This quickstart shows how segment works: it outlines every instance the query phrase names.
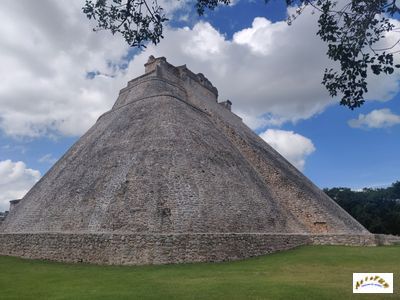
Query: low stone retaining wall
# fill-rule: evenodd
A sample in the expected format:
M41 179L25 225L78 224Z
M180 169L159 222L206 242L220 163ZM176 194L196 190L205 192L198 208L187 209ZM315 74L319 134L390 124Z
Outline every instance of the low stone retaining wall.
M70 233L22 233L12 234L0 233L0 255L14 256L33 259L43 259L66 262L79 262L99 264L124 265L161 264L199 262L218 262L235 260L258 256L289 249L302 245L312 244L319 245L337 245L368 246L385 245L400 243L400 237L393 236L368 234L364 235L331 235L325 234L317 235L295 234L221 234L152 234Z
M359 246L368 246L391 245L400 244L400 236L389 235L381 234L373 234L351 235L340 234L336 235L326 234L322 234L320 235L310 235L311 244L318 245L336 245Z
M373 234L352 235L344 234L335 234L337 235L329 234L322 234L320 235L310 235L311 244L318 245L336 245L359 246L377 246L375 235Z
M400 244L400 236L389 235L381 234L375 234L376 244L379 245L391 245Z
M19 234L0 234L0 255L5 255L36 259L44 259L67 262L80 262L100 264L121 264L126 265L159 264L194 262L217 262L242 259L288 249L309 243L309 238L305 235L267 234L165 234L161 235L153 234L95 234L83 233L79 234L51 233Z

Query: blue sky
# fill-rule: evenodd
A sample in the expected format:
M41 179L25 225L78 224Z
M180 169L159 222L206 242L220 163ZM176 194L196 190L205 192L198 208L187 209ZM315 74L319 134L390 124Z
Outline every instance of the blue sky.
M149 55L164 56L174 65L186 64L195 72L204 73L220 91L220 102L228 98L233 102L233 109L254 130L285 156L320 187L346 186L354 188L386 186L399 179L400 121L398 73L389 76L371 77L369 99L363 107L352 111L338 104L337 99L330 99L320 82L324 68L331 65L325 55L326 47L315 35L317 18L308 11L289 27L284 20L287 14L283 1L273 0L266 6L263 1L238 1L232 6L220 8L200 18L193 12L190 4L184 1L164 1L171 20L165 31L165 40L157 46L150 45L144 52L129 49L120 37L103 32L94 34L90 29L94 26L80 12L83 1L23 1L6 0L0 16L0 62L3 66L0 75L0 210L5 209L7 200L21 197L52 165L95 121L99 115L110 108L127 81L144 73L143 65ZM388 44L395 37L388 37Z

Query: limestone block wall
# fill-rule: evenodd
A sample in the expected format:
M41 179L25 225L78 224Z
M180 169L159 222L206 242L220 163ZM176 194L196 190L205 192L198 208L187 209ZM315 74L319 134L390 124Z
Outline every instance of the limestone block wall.
M320 245L373 246L381 244L392 245L400 242L400 237L396 236L367 234L355 235L332 235L326 234L318 235L296 234L244 234L232 233L210 234L205 233L193 234L176 234L88 233L28 233L8 234L2 233L0 237L0 255L14 256L32 259L43 259L66 262L78 262L98 264L123 265L161 264L203 262L219 262L243 259L267 254L309 244Z
M377 245L391 245L400 244L400 236L389 235L381 234L375 234L375 240Z
M372 234L358 234L360 235L352 234L354 235L348 234L322 234L320 235L310 235L310 240L312 244L317 245L335 245L358 246L374 246L378 245L376 241L376 235Z
M0 255L16 256L33 259L43 259L67 262L79 262L99 264L124 265L161 264L199 262L217 262L242 259L288 249L309 243L308 235L268 234L170 234L115 234L107 233L101 234L77 233L36 233L34 234L0 234Z

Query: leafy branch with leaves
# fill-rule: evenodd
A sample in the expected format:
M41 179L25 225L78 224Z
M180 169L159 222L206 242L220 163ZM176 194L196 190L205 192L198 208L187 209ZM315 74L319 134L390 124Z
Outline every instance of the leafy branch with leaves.
M376 0L360 1L352 0L339 8L333 1L325 1L319 0L314 3L310 1L305 1L305 5L311 5L321 12L318 22L319 29L317 33L328 45L327 55L332 60L340 63L340 71L331 68L326 70L322 81L332 97L341 94L341 104L353 109L360 106L365 102L364 95L368 92L367 85L368 69L377 75L381 73L392 74L395 67L400 67L399 65L394 65L393 52L389 52L399 41L385 48L379 49L374 46L382 40L388 32L393 31L395 27L387 16L392 16L400 11L394 1Z
M112 34L120 33L128 44L132 47L137 47L142 48L149 41L157 45L163 37L163 24L168 20L165 15L163 8L159 6L156 0L153 0L151 3L146 0L129 0L125 1L119 0L114 0L110 1L104 0L98 0L94 2L91 0L86 0L85 6L81 9L88 19L93 19L97 21L97 27L93 29L94 31L105 30L110 30Z

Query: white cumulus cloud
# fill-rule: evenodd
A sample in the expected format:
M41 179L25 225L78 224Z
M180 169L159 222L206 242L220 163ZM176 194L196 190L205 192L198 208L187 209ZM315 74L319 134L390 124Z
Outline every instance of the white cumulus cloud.
M112 76L115 72L121 72L116 65L122 64L128 49L123 40L106 32L93 33L92 26L81 12L82 1L51 0L23 1L4 0L0 12L0 69L0 128L9 136L27 136L34 137L51 134L72 135L79 135L91 125L101 113L110 108L116 96L117 82L108 76L97 76L94 80L87 79L87 72L95 71Z
M9 160L0 161L0 211L8 210L9 206L9 200L19 199L23 197L30 188L40 179L41 175L39 171L28 168L25 163L21 161L15 162Z
M395 125L400 124L400 115L395 114L389 109L384 109L374 110L367 114L359 114L358 119L352 119L348 121L349 126L355 128L381 128L390 127Z
M292 131L288 131L275 129L269 129L259 135L262 138L277 151L283 156L291 163L297 168L301 171L304 171L305 161L308 156L315 151L315 147L311 140L299 134Z

